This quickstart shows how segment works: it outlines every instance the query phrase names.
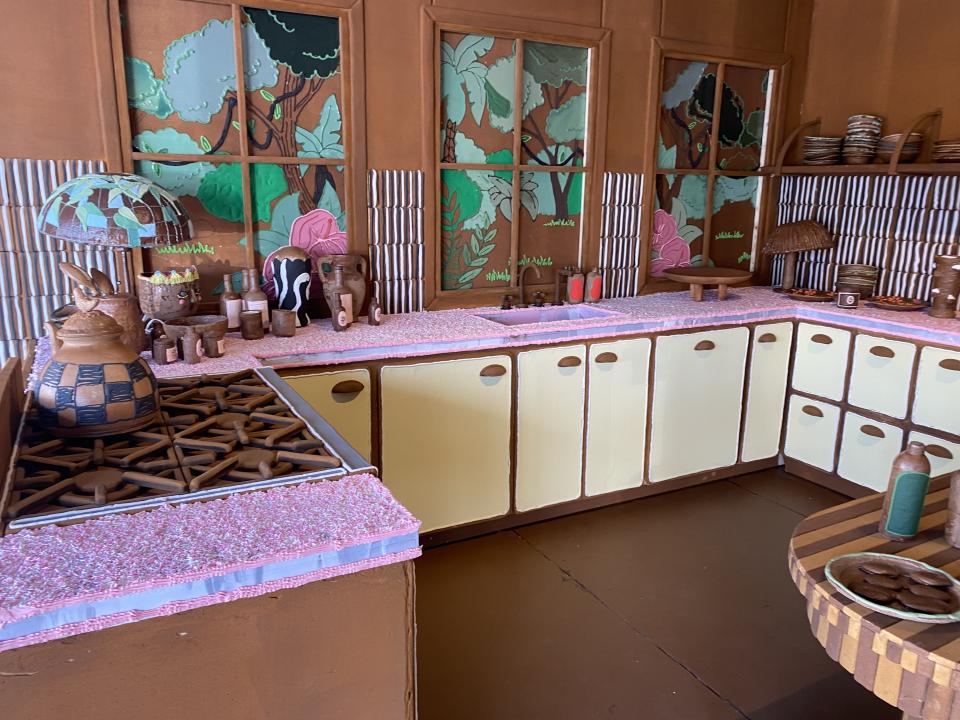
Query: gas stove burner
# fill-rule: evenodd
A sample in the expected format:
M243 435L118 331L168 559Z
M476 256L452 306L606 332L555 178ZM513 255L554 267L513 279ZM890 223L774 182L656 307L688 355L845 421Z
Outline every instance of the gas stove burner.
M265 487L288 479L292 482L345 475L342 461L257 373L249 370L222 376L203 375L192 378L158 380L162 420L137 432L100 438L53 438L36 420L35 413L25 419L15 468L0 516L13 529L113 512L196 498L216 497L240 489Z

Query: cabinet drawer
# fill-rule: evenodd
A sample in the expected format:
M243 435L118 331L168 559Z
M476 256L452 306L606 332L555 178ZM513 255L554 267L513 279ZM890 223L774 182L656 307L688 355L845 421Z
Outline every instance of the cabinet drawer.
M744 327L659 337L656 342L651 429L649 478L654 482L733 465L737 462L744 377L749 331Z
M516 493L515 503L517 511L525 511L578 498L581 493L586 348L581 346L549 348L518 353Z
M588 496L641 486L644 474L644 458L646 446L646 433L649 360L651 341L645 338L593 344L589 352L589 367L585 491Z
M836 440L839 426L840 412L839 407L799 396L792 395L789 404L784 452L785 456L829 472L834 471Z
M745 462L773 457L779 454L785 401L793 327L792 323L785 322L758 326L754 329L745 415L743 444L741 460Z
M892 340L861 334L856 337L852 365L851 382L848 395L848 402L853 405L900 419L906 418L911 377L917 349L912 343Z
M792 385L794 389L837 401L842 400L849 352L850 331L805 323L800 323L797 328L797 337Z
M960 352L930 347L925 347L921 352L912 417L914 423L928 427L939 429L960 436L960 365Z
M371 457L371 439L372 429L370 375L367 369L350 370L285 377L285 381L340 433L348 443L368 461Z
M885 490L888 483L892 462L903 447L903 433L900 428L868 418L852 412L847 412L844 417L844 427L842 435L838 474L843 478L878 491Z
M928 434L912 430L907 441L917 441L923 443L927 448L926 455L931 464L931 477L935 477L960 470L960 444L956 443Z
M422 522L421 532L463 524L506 514L509 510L510 426L512 391L511 371L512 361L507 355L385 367L381 370L382 480L404 506Z

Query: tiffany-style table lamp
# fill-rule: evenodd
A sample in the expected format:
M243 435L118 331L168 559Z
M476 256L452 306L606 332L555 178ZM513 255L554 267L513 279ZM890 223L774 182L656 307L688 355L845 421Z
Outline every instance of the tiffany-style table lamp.
M69 242L110 247L118 254L118 291L134 293L133 273L129 249L134 248L148 248L177 244L192 239L193 227L187 212L178 198L146 178L134 174L87 174L68 181L56 188L47 199L38 214L38 231L46 236Z

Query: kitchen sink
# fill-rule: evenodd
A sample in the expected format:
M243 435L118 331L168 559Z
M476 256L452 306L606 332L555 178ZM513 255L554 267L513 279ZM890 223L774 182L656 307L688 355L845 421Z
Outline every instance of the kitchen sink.
M595 319L621 316L622 313L581 305L569 306L531 307L492 312L474 313L475 316L507 326L527 325L577 320Z

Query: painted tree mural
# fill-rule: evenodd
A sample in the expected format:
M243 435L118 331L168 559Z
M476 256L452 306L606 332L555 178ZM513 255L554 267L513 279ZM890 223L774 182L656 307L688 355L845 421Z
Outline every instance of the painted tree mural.
M252 153L292 159L287 163L259 163L249 165L253 205L253 217L258 229L253 238L256 252L265 258L277 245L276 233L268 233L276 209L284 199L293 200L300 215L318 207L328 210L344 229L342 166L295 163L296 158L343 159L342 120L338 102L340 58L339 22L337 18L250 8L245 8L241 31L247 114L245 128L239 115L232 19L211 18L192 31L174 38L162 51L162 62L153 64L138 56L136 42L126 48L126 78L134 132L133 149L142 153L196 155L197 161L150 160L138 162L138 171L180 196L193 196L212 217L233 222L243 221L242 168L238 162L205 162L202 157L236 156L240 131L246 132ZM281 205L288 213L290 201Z
M516 50L514 41L486 36L444 32L440 45L441 73L441 124L439 142L442 163L514 165L513 141L516 124ZM512 217L514 171L502 169L450 169L441 170L441 224L442 260L441 283L445 290L510 284L510 224L520 220ZM547 167L583 165L588 49L529 42L524 43L521 100L521 141L524 162ZM573 225L582 205L582 173L535 173L523 172L519 179L519 204L531 222L543 215ZM553 264L549 256L528 257L522 254L517 263Z

